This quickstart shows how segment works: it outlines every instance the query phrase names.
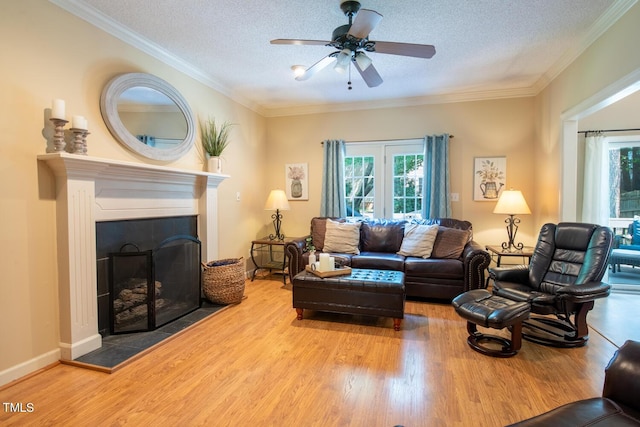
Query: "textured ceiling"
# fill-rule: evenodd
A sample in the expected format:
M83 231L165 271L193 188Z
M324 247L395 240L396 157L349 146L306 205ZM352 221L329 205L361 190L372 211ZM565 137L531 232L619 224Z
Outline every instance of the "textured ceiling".
M437 54L431 59L409 58L373 53L369 55L384 81L380 87L368 88L355 70L352 77L353 90L347 90L348 75L339 74L329 67L305 81L295 81L290 67L296 64L309 66L334 50L324 46L294 46L270 45L269 40L279 38L295 38L329 40L334 28L348 22L339 7L339 0L290 1L184 0L50 0L104 29L119 28L121 38L133 37L164 49L184 61L229 96L261 112L295 111L342 103L382 105L406 98L425 99L430 97L472 94L532 94L579 53L630 6L630 0L362 0L362 7L375 10L385 16L369 36L371 40L403 42L435 45Z

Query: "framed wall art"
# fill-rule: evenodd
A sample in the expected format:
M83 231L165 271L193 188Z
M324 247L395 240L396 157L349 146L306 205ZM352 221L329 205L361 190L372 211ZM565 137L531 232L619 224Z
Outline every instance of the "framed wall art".
M308 163L297 163L293 164L285 164L285 190L288 200L308 200Z
M473 201L497 201L506 184L506 157L502 156L500 157L478 157L474 158L474 174L473 197Z

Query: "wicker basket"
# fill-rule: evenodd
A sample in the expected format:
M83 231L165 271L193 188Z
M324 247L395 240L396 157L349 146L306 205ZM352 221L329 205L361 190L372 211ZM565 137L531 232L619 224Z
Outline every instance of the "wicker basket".
M245 275L243 257L239 258L225 259L210 262L206 264L203 263L203 292L206 298L213 303L218 304L229 304L240 303L243 297L245 286Z

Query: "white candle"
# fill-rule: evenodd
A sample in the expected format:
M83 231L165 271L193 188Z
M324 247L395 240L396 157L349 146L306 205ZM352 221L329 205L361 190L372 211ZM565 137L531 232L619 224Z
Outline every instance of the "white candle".
M87 123L86 119L82 116L77 115L72 117L72 128L86 130L87 128Z
M329 261L330 266L329 270L331 271L335 270L335 257L331 257L329 258L330 262Z
M51 118L59 119L64 120L66 119L65 110L65 101L61 99L54 99L52 102Z
M331 270L330 265L330 257L328 253L321 253L319 256L320 267L320 271L324 272L325 271L329 271Z

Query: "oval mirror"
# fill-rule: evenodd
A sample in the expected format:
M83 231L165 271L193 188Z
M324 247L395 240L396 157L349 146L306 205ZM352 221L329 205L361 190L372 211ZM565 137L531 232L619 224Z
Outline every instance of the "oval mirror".
M165 81L153 75L142 73L128 73L117 76L106 85L101 95L100 106L103 118L112 135L121 143L134 152L155 160L174 160L180 158L192 147L195 137L195 119L191 110L186 101L176 89Z

